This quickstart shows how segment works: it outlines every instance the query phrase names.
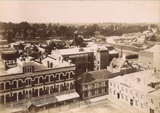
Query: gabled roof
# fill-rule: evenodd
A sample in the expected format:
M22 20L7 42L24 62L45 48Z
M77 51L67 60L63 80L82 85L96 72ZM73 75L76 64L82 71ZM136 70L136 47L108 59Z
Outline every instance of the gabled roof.
M122 67L125 62L125 59L115 58L114 57L110 63L110 67L113 66L113 68L120 69L118 68L122 68Z

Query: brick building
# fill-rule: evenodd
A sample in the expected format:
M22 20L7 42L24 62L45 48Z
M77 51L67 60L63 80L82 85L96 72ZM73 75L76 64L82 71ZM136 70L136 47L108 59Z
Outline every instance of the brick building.
M10 68L6 70L1 65L0 72L0 105L1 109L5 108L6 109L11 111L9 112L12 112L30 109L38 109L39 107L52 105L50 106L55 106L59 104L66 104L69 102L77 101L75 100L80 96L76 93L75 88L75 65L65 61L60 61L49 56L44 56L39 59L34 61L28 58L18 58L16 64L17 62L17 66Z

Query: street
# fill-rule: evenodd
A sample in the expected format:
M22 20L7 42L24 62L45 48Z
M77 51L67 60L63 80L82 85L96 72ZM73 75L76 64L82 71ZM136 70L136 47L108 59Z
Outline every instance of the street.
M102 100L104 101L100 101L92 103L87 105L83 105L83 106L72 109L62 110L63 111L58 111L56 112L63 113L132 113L128 111L129 110L124 109L121 107L115 104L108 100ZM48 110L47 110L39 112L40 113L52 113L56 110L51 110L53 109L55 108L53 108Z

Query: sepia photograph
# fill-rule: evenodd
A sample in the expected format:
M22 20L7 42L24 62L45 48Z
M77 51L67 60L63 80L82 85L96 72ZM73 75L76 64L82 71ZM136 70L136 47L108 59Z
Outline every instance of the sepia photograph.
M160 0L71 0L1 0L0 3L0 113L160 113Z

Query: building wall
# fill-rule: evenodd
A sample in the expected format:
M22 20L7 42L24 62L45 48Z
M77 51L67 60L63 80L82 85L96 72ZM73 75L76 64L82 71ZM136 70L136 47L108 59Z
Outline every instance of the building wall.
M153 68L154 64L154 60L153 62L154 56L152 52L144 51L140 51L139 54L139 59L142 64L142 66L146 67L147 68Z
M119 100L128 104L129 105L134 107L135 108L136 108L145 113L152 113L150 110L151 109L155 111L153 113L159 113L160 111L160 100L159 100L155 98L153 98L146 93L143 93L138 91L134 89L130 86L126 84L118 83L120 82L115 82L114 80L110 79L109 80L109 84L108 82L109 90L109 95L110 95L117 99L118 100Z
M52 73L47 73L46 71L36 72L38 73L37 75L35 71L33 76L33 73L29 73L28 76L23 77L25 76L22 74L18 74L13 76L16 78L8 77L7 79L3 80L2 81L2 77L0 77L0 99L1 104L5 104L10 102L14 102L26 99L35 98L35 99L44 95L47 95L59 93L64 91L64 92L72 90L75 90L75 86L74 81L75 81L74 77L75 75L74 68L67 69L67 71L66 72L64 67L64 71L60 71L58 72L54 70L53 69Z
M107 69L107 67L109 64L109 54L108 50L98 50L97 53L97 58L98 66L98 70L105 69Z
M75 64L76 68L75 72L76 74L76 76L78 76L85 72L87 71L85 70L92 71L94 70L94 54L92 53L84 53L86 54L82 53L84 54L71 55L67 55L63 56L64 58L64 60L68 61L66 60L71 60L72 63Z
M107 80L103 80L103 81L89 83L87 84L83 84L82 87L82 93L81 91L82 96L81 94L82 99L90 99L91 98L100 96L108 93L108 84L107 86L108 82Z
M154 113L160 113L160 99L153 96L149 96L148 103L148 113L152 113L150 112L154 111Z
M160 70L160 60L159 62L160 56L160 52L156 52L158 53L154 53L153 63L153 67L157 69L158 70ZM159 51L160 51L160 50L159 49Z

